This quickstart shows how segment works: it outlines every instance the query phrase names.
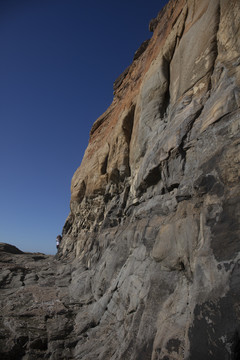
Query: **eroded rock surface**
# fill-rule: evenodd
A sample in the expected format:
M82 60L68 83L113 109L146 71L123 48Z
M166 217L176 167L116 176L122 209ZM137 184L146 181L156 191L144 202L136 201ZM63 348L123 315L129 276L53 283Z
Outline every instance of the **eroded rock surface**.
M14 324L8 326L9 339L20 332L21 323L28 327L22 359L34 359L34 355L28 355L34 346L31 342L39 338L46 348L36 350L44 359L123 360L240 359L240 196L239 171L240 153L240 86L240 35L239 24L240 4L238 0L172 0L150 25L153 35L136 54L133 62L114 84L115 97L112 104L93 126L83 162L72 178L71 211L63 229L63 239L58 259L42 259L44 269L52 269L52 298L45 301L25 323L14 317L14 310L8 309L8 315ZM4 281L3 298L15 296L16 290L9 290L9 286L18 282L18 293L31 294L29 309L33 306L32 296L42 288L43 297L48 288L41 275L35 282L31 292L26 291L29 285L14 276L9 284ZM29 256L32 276L38 273L40 262L32 260L29 254L10 254L13 262ZM47 301L57 302L58 306L45 321L52 306ZM12 340L9 341L9 351L13 351Z
M22 359L38 359L51 357L52 359L69 358L69 348L74 347L74 340L71 334L73 327L71 319L75 312L76 306L69 297L68 287L71 280L71 276L70 265L63 262L59 263L54 257L38 253L34 254L21 252L15 247L0 243L0 305L1 309L0 320L0 356L1 360Z

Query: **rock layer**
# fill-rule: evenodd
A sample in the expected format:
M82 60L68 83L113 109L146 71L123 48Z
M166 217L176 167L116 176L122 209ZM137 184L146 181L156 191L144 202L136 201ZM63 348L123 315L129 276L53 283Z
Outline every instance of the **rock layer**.
M81 165L73 176L71 188L71 211L63 229L63 239L58 259L50 262L48 268L56 269L52 277L53 298L60 308L53 309L51 321L39 322L40 335L27 335L22 359L34 359L36 351L44 358L57 359L110 360L238 359L240 355L240 238L240 187L239 182L240 140L239 136L240 120L239 20L240 4L238 0L171 0L150 25L153 35L136 53L133 63L115 82L113 103L93 125L88 146ZM3 322L11 339L16 328ZM46 299L43 311L46 317L50 308ZM41 345L31 345L35 338L41 339ZM36 283L33 292L46 285ZM14 259L32 255L14 254ZM31 272L38 273L38 269L33 265ZM40 314L35 313L33 319L39 319ZM35 352L28 353L33 347Z

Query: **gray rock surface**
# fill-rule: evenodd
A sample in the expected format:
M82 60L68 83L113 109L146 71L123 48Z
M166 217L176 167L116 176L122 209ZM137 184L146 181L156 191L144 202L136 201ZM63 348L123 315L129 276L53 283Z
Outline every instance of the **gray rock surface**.
M81 165L74 175L72 181L71 211L63 229L63 238L57 259L43 255L15 253L5 246L0 246L1 274L1 311L0 358L7 359L151 360L165 360L240 359L240 353L240 170L240 110L240 36L239 24L240 4L238 0L172 0L150 25L154 33L146 48L141 51L115 85L115 96L112 104L93 126L89 143Z

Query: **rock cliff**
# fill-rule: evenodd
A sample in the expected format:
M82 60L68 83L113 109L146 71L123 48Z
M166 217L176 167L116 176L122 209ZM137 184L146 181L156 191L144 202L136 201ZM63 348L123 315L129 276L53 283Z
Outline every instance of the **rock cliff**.
M70 212L63 229L63 239L58 256L54 258L41 254L24 254L3 244L0 250L2 267L0 296L2 309L0 341L0 359L41 359L121 360L240 359L240 185L239 181L240 143L240 67L240 4L238 0L171 0L150 24L153 36L136 51L133 62L114 83L114 99L110 107L93 125L88 146L81 165L72 178Z

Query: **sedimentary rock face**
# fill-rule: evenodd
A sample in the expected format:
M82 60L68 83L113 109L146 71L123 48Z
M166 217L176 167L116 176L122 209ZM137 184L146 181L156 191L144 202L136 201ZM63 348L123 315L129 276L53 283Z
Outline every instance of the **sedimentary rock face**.
M53 310L51 317L42 325L42 338L46 339L44 350L32 345L29 336L24 341L26 360L29 352L54 359L110 360L237 359L240 355L240 283L240 230L239 226L240 206L239 164L240 160L240 114L239 110L240 98L240 41L239 18L240 4L238 0L172 0L151 24L152 38L137 51L133 62L115 82L113 103L94 124L82 164L73 176L72 183L71 212L65 224L59 257L55 265L59 276L53 276L53 290L58 293L59 306L64 306L64 313ZM57 351L56 343L65 351Z

